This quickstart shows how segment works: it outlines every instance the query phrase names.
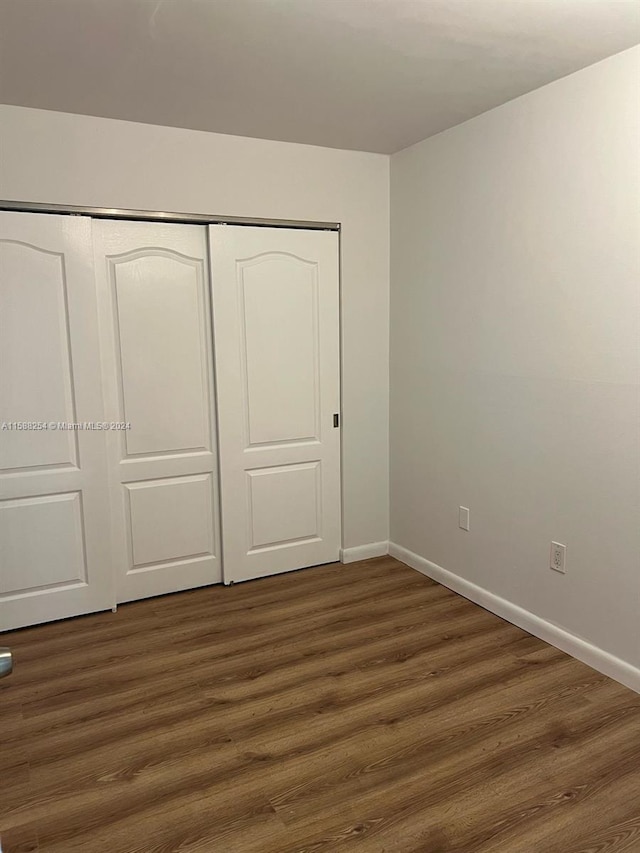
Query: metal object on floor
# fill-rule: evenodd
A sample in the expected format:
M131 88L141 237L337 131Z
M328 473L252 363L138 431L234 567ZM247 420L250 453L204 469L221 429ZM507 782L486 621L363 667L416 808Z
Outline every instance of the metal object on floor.
M5 647L0 647L0 678L10 674L13 669L13 661L10 649Z

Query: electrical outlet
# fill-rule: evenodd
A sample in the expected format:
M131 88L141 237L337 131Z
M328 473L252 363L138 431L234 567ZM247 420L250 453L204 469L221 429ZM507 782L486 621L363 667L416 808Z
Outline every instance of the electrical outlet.
M566 545L556 542L551 542L550 563L550 568L555 571L562 573L566 573L566 566L565 562L566 554Z
M459 527L466 531L470 531L470 512L468 508L461 506L459 508Z

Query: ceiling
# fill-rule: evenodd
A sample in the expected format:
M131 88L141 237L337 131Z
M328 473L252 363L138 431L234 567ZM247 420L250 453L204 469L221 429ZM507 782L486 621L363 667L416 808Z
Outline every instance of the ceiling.
M640 42L640 2L636 0L0 0L0 103L4 103L224 133L386 153L394 152L506 101Z

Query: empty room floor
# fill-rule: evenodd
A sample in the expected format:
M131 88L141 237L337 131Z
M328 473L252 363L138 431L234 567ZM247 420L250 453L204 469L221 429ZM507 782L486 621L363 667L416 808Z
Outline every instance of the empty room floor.
M3 639L14 651L15 673L0 683L0 833L3 853L306 853L340 850L368 853L614 853L640 850L640 696L401 564L387 557L344 566L335 564L225 588L217 586L125 605L118 610L12 632Z

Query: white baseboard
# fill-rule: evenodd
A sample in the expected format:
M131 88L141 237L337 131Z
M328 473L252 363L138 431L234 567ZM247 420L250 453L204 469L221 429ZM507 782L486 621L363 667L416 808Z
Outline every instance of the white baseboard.
M411 551L390 541L388 550L389 554L405 564L528 632L635 691L640 693L640 669L626 662L559 627L459 576L454 574Z
M342 563L349 563L381 556L386 556L389 552L389 545L388 541L382 541L340 550L340 559Z

